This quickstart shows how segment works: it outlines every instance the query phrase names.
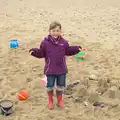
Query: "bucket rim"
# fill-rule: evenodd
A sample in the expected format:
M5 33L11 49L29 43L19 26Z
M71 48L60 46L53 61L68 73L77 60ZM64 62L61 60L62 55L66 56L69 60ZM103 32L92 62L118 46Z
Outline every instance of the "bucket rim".
M13 107L13 102L10 100L2 100L1 102L0 100L0 107L4 107L1 105L2 102L10 102L11 104L12 105L8 107Z

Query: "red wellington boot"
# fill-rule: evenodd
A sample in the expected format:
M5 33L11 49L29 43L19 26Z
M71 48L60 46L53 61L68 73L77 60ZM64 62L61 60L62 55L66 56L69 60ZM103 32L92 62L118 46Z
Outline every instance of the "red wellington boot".
M58 106L62 108L64 108L65 107L63 102L62 95L61 93L61 95L57 95Z
M48 107L49 109L53 109L53 91L48 91Z

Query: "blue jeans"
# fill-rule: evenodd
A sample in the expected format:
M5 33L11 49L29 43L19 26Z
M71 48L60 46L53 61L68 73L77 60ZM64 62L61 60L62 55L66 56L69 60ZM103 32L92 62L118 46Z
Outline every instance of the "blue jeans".
M49 89L53 89L55 84L56 81L56 87L59 88L64 88L66 85L66 74L61 74L63 75L47 75L47 88Z

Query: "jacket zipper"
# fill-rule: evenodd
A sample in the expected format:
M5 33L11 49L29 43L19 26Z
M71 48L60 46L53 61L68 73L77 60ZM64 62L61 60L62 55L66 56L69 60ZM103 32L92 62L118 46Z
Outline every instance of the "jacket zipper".
M48 58L48 66L45 72L46 74L48 72L50 64L50 58Z
M67 65L66 67L65 57L63 57L63 62L66 70L67 72Z

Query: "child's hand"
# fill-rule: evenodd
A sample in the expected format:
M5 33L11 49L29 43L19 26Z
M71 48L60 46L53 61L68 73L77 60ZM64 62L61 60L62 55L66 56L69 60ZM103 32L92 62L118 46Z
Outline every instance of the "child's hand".
M86 51L86 48L82 48L82 50Z
M84 56L79 56L79 58L84 59L86 57Z
M86 48L79 48L80 51L84 50L85 52L86 50Z
M85 51L85 55L83 56L78 57L84 59L87 55L87 49L85 48L79 48L80 51Z
M82 48L79 48L80 51L82 51Z
M83 51L84 49L85 53L83 57L84 59L87 55L87 53L88 53L86 48L82 48Z

